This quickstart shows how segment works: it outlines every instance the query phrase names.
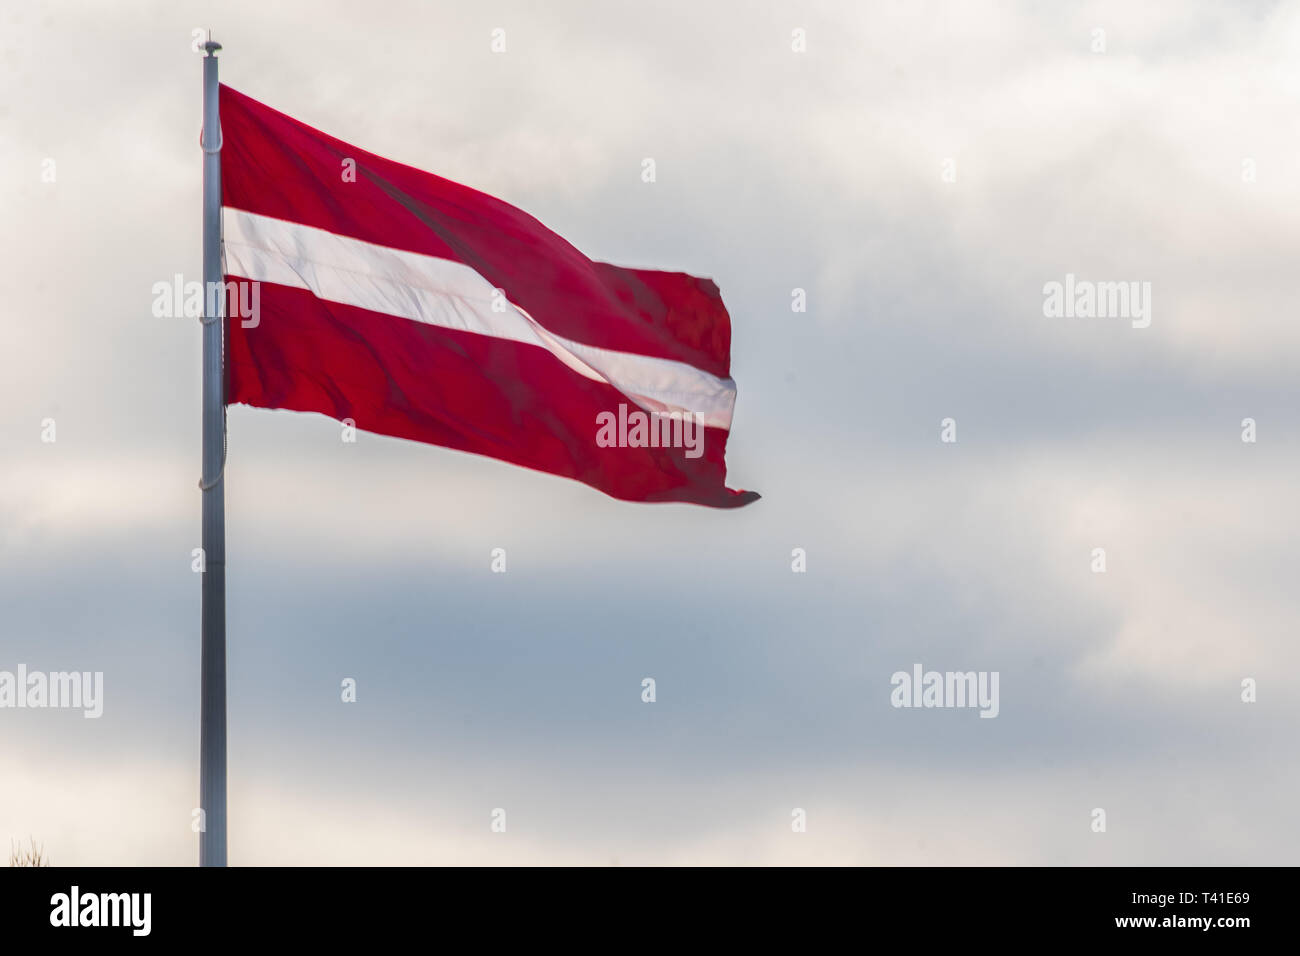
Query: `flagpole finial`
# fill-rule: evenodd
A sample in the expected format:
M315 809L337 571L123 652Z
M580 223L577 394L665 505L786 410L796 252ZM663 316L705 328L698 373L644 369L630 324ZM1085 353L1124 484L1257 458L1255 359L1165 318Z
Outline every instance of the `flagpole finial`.
M214 40L210 38L203 46L203 48L209 56L215 55L215 52L222 49L222 45Z

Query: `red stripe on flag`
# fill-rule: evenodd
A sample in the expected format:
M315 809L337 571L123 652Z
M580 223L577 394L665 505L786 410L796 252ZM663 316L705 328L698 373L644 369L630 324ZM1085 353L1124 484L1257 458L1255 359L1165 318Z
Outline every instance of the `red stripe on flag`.
M553 333L588 345L685 362L721 378L730 378L730 320L714 281L678 273L628 269L593 261L528 214L481 192L346 144L223 85L221 96L223 205L311 226L380 245L457 261L470 266ZM344 160L355 161L355 181L344 181Z
M351 418L360 429L481 454L583 482L619 499L653 502L686 502L716 507L736 507L757 499L758 494L725 488L726 429L703 428L703 454L689 459L682 448L599 447L596 441L597 415L631 403L613 386L577 375L548 351L520 342L454 330L322 300L306 290L265 283L260 286L258 324L246 329L231 308L226 340L227 402L321 413L340 420Z

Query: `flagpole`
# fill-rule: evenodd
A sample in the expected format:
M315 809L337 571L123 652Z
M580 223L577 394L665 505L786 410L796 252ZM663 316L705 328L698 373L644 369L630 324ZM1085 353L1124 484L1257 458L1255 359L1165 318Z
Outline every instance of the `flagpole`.
M224 291L214 294L224 281L221 259L221 195L219 93L217 52L222 46L210 39L204 44L203 75L203 261L205 313L202 326L203 343L202 478L202 543L205 570L202 575L201 627L200 802L201 811L199 866L225 866L227 862L226 776L225 538L224 529L224 493L225 435L222 352Z

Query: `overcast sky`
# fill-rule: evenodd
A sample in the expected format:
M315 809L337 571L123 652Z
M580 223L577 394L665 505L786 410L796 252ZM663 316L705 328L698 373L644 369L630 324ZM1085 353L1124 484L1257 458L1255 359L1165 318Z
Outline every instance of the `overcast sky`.
M201 58L190 49L195 28L213 29L224 83L348 142L489 192L532 213L594 259L714 277L731 312L738 401L729 446L729 483L765 496L741 511L618 503L581 484L442 449L363 433L353 445L323 416L235 407L229 410L228 516L230 860L236 864L488 863L1293 864L1299 850L1297 742L1300 337L1294 290L1300 234L1300 4L1083 2L225 3L8 4L0 14L0 450L0 670L103 671L105 712L0 709L0 839L36 837L56 864L192 864L196 859L198 708L200 332L197 320L153 317L153 283L200 276ZM999 672L1000 713L891 707L891 674L924 669ZM1150 319L1045 317L1043 285L1066 279L1151 283ZM491 573L491 549L507 549L507 573ZM340 701L344 678L357 680L357 702Z

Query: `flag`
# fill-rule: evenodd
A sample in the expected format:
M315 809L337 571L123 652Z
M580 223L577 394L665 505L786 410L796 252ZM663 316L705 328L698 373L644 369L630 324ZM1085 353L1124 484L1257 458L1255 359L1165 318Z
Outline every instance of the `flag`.
M225 349L226 403L322 413L365 430L479 454L580 481L618 499L736 507L757 499L757 493L726 488L725 452L737 390L730 374L730 320L714 281L679 273L634 269L593 261L531 216L484 193L348 145L223 85L220 89L223 244L228 296Z

